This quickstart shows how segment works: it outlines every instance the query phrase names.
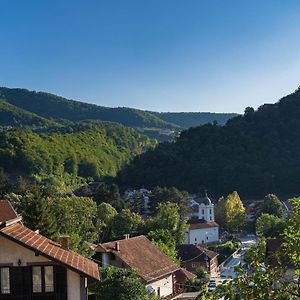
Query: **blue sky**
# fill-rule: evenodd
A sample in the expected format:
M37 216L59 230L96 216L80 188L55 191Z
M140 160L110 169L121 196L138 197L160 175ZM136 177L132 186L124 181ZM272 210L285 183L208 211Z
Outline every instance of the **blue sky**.
M87 0L83 1L71 0L0 0L0 85L52 92L66 97L107 106L126 106L159 111L197 111L242 112L246 106L256 107L264 103L274 102L281 97L295 90L300 84L300 0L279 1L275 0L211 0Z

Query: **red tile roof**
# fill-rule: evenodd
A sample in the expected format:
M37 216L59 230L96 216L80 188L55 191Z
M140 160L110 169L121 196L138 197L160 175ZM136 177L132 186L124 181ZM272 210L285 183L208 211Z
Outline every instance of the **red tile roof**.
M0 223L3 223L10 220L17 218L18 216L16 212L13 208L9 201L5 200L0 200Z
M99 244L99 252L105 250L113 253L121 259L127 266L136 270L141 278L145 280L148 283L156 280L162 277L170 274L181 268L171 260L149 240L144 236L138 236L132 238L115 241L102 244ZM116 251L115 244L116 246L116 242L119 242L120 251Z
M100 277L98 265L92 261L72 251L66 250L62 248L60 244L56 243L49 239L31 230L19 223L17 223L10 226L4 227L0 230L0 235L1 235L41 255L46 257L51 260L55 261L64 265L68 268L78 273L80 273L100 281Z
M195 229L210 228L215 227L219 227L219 226L216 222L212 221L207 221L209 222L201 222L193 223L189 224L189 229L193 230Z

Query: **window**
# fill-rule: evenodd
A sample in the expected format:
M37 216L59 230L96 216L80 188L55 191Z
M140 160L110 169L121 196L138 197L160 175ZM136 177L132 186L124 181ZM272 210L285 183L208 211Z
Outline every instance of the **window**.
M210 214L212 214L212 209L210 209Z
M202 209L202 215L204 215L204 209Z
M42 291L42 267L38 266L34 266L33 268L32 266L32 275L33 293L41 293Z
M44 271L45 269L45 292L54 292L54 285L53 270L53 266L45 266Z
M212 221L212 217L210 215L210 221Z
M53 266L33 266L32 269L32 287L33 293L43 293L41 292L49 293L54 292L54 283Z
M10 271L9 267L1 267L0 270L0 274L1 290L1 294L9 294L10 292Z

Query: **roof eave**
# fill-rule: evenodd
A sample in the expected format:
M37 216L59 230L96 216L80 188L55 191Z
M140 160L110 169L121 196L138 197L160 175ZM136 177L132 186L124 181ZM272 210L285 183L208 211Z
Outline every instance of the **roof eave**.
M71 270L81 275L83 275L96 280L99 281L100 281L100 274L98 269L98 276L93 276L75 268L65 263L46 254L37 249L34 248L18 240L17 240L10 236L5 234L1 231L0 230L0 235L22 246L40 255L49 259L50 260L65 266L66 268Z

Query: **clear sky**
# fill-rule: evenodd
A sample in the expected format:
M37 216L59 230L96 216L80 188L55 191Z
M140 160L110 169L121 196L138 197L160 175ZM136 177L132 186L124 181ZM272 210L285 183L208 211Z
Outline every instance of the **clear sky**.
M0 0L0 85L52 92L66 97L108 106L126 106L159 111L197 111L242 112L247 105L255 107L264 103L274 102L282 96L294 91L300 84L300 0L114 0Z

